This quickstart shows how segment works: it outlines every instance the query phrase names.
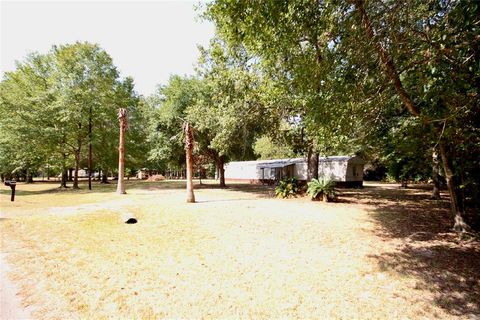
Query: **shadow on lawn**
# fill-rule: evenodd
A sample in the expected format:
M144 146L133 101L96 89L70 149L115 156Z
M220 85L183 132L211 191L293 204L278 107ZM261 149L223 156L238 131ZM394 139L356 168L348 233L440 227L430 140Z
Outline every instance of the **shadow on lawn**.
M117 181L111 181L107 184L103 184L98 181L92 181L92 190L88 190L87 181L81 180L79 183L79 189L72 189L72 182L68 182L68 188L59 188L59 182L55 181L51 182L42 181L31 184L17 183L16 196L31 195L36 195L58 193L86 194L87 193L108 193L115 192L117 185ZM195 178L194 183L194 189L215 189L229 191L242 192L256 195L261 198L268 198L274 195L272 186L249 184L244 184L240 183L228 184L226 188L220 188L218 182L214 180L203 180L202 185ZM128 193L128 189L147 190L165 190L186 189L186 180L180 180L153 181L139 180L135 180L125 180L125 187ZM0 188L0 195L10 195L11 191L9 187ZM30 190L40 184L47 184L49 188L44 188L40 190Z
M19 183L17 184L16 193L17 196L28 195L34 195L58 193L87 194L85 193L108 193L115 192L117 187L117 181L110 181L106 184L101 183L98 181L92 181L92 190L88 190L88 186L87 181L79 181L79 189L73 189L71 181L67 183L67 188L59 188L59 182L36 182L32 184ZM126 180L125 185L126 189L141 189L145 190L158 189L180 189L185 188L185 181L170 181L152 182L141 180ZM34 187L41 184L48 184L49 188L44 188L40 190L25 190L25 189ZM6 195L10 195L11 191L10 188L5 187L5 188L0 189L0 194Z
M209 184L195 185L195 189L217 189L227 191L240 192L257 195L260 198L270 198L274 196L274 190L272 186L258 184L236 183L228 183L225 188L220 188L217 182L216 184Z
M382 270L393 270L398 273L413 276L419 280L418 289L431 291L434 295L436 304L452 315L476 318L480 316L480 241L476 240L464 241L460 240L458 236L452 232L452 219L450 214L447 194L442 194L442 200L431 200L429 190L421 186L407 189L388 189L380 187L369 187L359 190L349 190L342 192L341 199L345 202L353 202L367 205L373 219L378 226L376 234L385 240L393 239L402 240L402 245L398 251L379 254L370 257L376 260Z

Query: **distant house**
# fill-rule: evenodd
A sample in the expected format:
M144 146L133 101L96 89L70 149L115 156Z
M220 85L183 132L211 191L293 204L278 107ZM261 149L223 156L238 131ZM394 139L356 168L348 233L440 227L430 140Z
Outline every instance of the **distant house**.
M295 177L301 181L307 181L307 162L305 158L295 158L291 159L282 159L268 160L231 162L225 165L225 181L234 182L265 183L270 183L278 181L284 177ZM333 156L331 157L323 157L319 158L319 168L318 170L319 178L324 178L331 179L337 182L337 186L344 187L361 187L363 184L363 169L365 161L359 157L355 156Z

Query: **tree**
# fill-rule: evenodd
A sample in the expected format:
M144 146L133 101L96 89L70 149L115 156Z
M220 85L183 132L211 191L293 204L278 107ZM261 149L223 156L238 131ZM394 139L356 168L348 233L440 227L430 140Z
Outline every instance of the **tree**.
M118 150L119 154L118 169L118 175L117 194L125 194L124 178L125 164L125 134L127 126L127 112L125 108L120 108L118 113L119 125L120 129L119 140L119 146Z
M256 140L253 147L255 154L257 154L261 160L275 159L284 158L290 158L295 156L295 155L288 145L284 144L280 144L277 142L272 140L272 138L268 136L262 136Z
M318 161L319 151L329 156L340 145L355 145L355 139L358 135L357 119L364 116L359 110L351 111L357 107L353 104L347 104L344 87L351 77L345 67L337 63L339 58L332 45L330 31L332 22L331 16L334 12L335 6L325 2L304 1L293 2L266 1L245 3L241 1L217 1L207 5L206 17L215 21L218 34L231 47L243 45L250 54L261 60L262 72L274 81L284 97L288 97L288 104L282 103L276 105L281 109L274 114L281 114L286 121L294 122L304 146L302 151L308 159L309 167L309 178L314 178L318 171Z
M185 121L184 126L184 133L185 145L186 159L187 185L186 183L187 196L186 203L194 203L195 201L193 182L193 158L192 154L193 154L194 141L193 137L192 130L189 123Z
M50 87L48 80L53 71L51 57L37 54L31 54L22 62L18 62L16 71L4 73L4 78L0 85L0 127L2 134L0 140L0 165L2 173L10 175L14 172L35 170L49 158L49 154L55 151L58 141L58 135L55 131L46 129L52 124L50 116L51 105L55 100L54 95L49 91Z
M10 172L15 169L29 172L47 164L51 167L60 169L62 176L61 186L66 187L67 169L76 166L74 187L78 188L78 170L86 159L84 146L88 144L92 152L88 152L88 164L90 175L93 168L93 159L97 160L99 164L108 161L113 169L115 149L114 144L106 146L100 143L110 141L111 122L116 120L116 104L132 109L136 108L137 100L131 79L121 80L109 55L97 45L78 42L70 45L55 46L46 54L32 54L23 62L18 63L15 71L6 73L0 87L0 97L1 105L0 126L3 130L4 138L0 140L0 149L9 153L8 164L0 164L2 171ZM139 127L135 123L132 127Z
M186 159L182 132L184 123L186 119L186 109L196 103L198 97L201 84L200 80L192 77L182 77L175 75L170 78L167 85L159 88L157 93L147 99L146 102L150 109L150 119L148 139L150 144L149 159L150 163L164 164L165 168L176 169L184 167Z
M327 142L335 148L335 140L342 141L345 136L366 146L375 128L383 127L381 120L392 126L399 125L387 115L404 112L411 117L418 117L423 126L428 128L426 149L432 148L437 142L449 188L455 229L461 232L469 229L465 223L462 190L478 198L478 174L470 169L475 160L463 162L459 156L466 150L479 155L467 138L474 137L478 111L478 57L479 53L478 22L478 6L465 1L413 1L407 7L395 1L305 2L282 2L274 1L252 2L218 0L207 5L206 16L215 21L220 36L231 46L244 45L250 53L261 59L266 71L285 83L285 87L298 97L298 115L305 126L305 131L311 141L321 147Z
M447 145L451 143L449 135L443 135L444 132L437 123L439 114L441 115L444 129L450 117L457 118L458 110L454 103L448 101L463 91L476 90L469 85L456 89L460 92L448 92L451 96L443 95L444 108L438 108L438 101L435 110L428 106L421 109L418 104L411 97L411 91L421 97L421 93L414 89L407 91L404 83L409 83L408 74L417 74L414 68L404 70L407 79L402 81L399 70L395 64L394 55L384 43L393 38L386 33L391 31L378 25L376 31L363 1L354 0L355 10L360 19L367 38L374 46L385 72L405 107L412 116L423 118L423 122L429 125L439 138L438 144L451 201L451 208L454 219L454 230L464 232L470 229L464 219L464 211L463 198L458 187L458 179L452 167L452 153L447 151ZM428 38L432 36L445 40L450 32L455 32L455 36L460 36L462 41L473 39L474 48L478 49L479 39L474 37L465 27L473 27L475 33L477 28L470 24L470 19L479 21L477 9L469 8L464 1L454 4L440 2L436 4L432 4L433 10L425 10L426 16L419 16L417 12L413 17L404 12L395 9L390 11L403 14L405 18L413 18L417 24L410 27L421 35L415 37L408 33L404 38L415 39L415 43L422 42L424 36L426 41L420 48L430 50L436 49L436 43ZM448 47L449 52L439 53L448 60L452 51L458 55L450 61L432 61L428 64L434 65L433 73L446 62L450 70L446 72L455 77L465 77L475 79L472 67L468 70L462 70L461 64L467 63L470 59L479 54L470 48L470 44L454 41ZM445 89L445 78L439 87ZM458 21L449 17L457 15ZM394 19L391 15L387 17L390 21ZM404 50L403 55L411 50ZM431 59L427 55L427 60ZM455 72L451 72L454 67ZM479 83L478 76L476 82Z
M54 74L55 88L58 97L57 101L58 107L58 120L66 130L65 144L74 156L75 162L75 174L73 187L78 189L78 172L82 158L82 149L86 143L92 144L92 126L95 126L92 119L101 118L107 114L111 115L115 113L114 99L115 89L118 73L112 62L111 57L97 45L78 42L72 45L54 47L53 51L57 66Z
M268 127L268 119L259 94L261 80L256 73L254 63L242 48L237 48L233 51L228 52L221 41L213 39L208 49L201 48L202 56L199 62L198 71L203 83L201 94L197 102L187 109L187 119L191 122L202 137L198 141L200 145L200 151L209 156L215 161L221 187L225 187L224 165L229 159L242 160L254 159L252 146L257 135L261 133L264 127Z

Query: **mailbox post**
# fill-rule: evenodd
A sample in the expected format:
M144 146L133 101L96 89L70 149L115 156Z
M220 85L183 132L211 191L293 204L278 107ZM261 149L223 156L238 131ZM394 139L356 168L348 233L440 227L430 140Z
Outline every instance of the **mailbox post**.
M4 183L5 185L10 187L11 189L11 200L13 203L15 196L16 181L14 180L6 180Z

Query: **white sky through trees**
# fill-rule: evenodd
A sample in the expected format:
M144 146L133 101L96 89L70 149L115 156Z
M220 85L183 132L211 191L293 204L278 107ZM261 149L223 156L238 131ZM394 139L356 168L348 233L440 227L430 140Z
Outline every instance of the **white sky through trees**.
M1 0L1 64L2 78L4 72L14 70L16 60L22 61L29 52L45 53L54 45L85 41L97 43L111 55L122 76L133 76L136 89L140 94L147 95L153 93L157 84L165 84L171 74L193 74L194 65L199 55L197 44L206 46L214 33L214 26L209 22L198 18L199 13L195 9L199 1L27 1L5 1Z

